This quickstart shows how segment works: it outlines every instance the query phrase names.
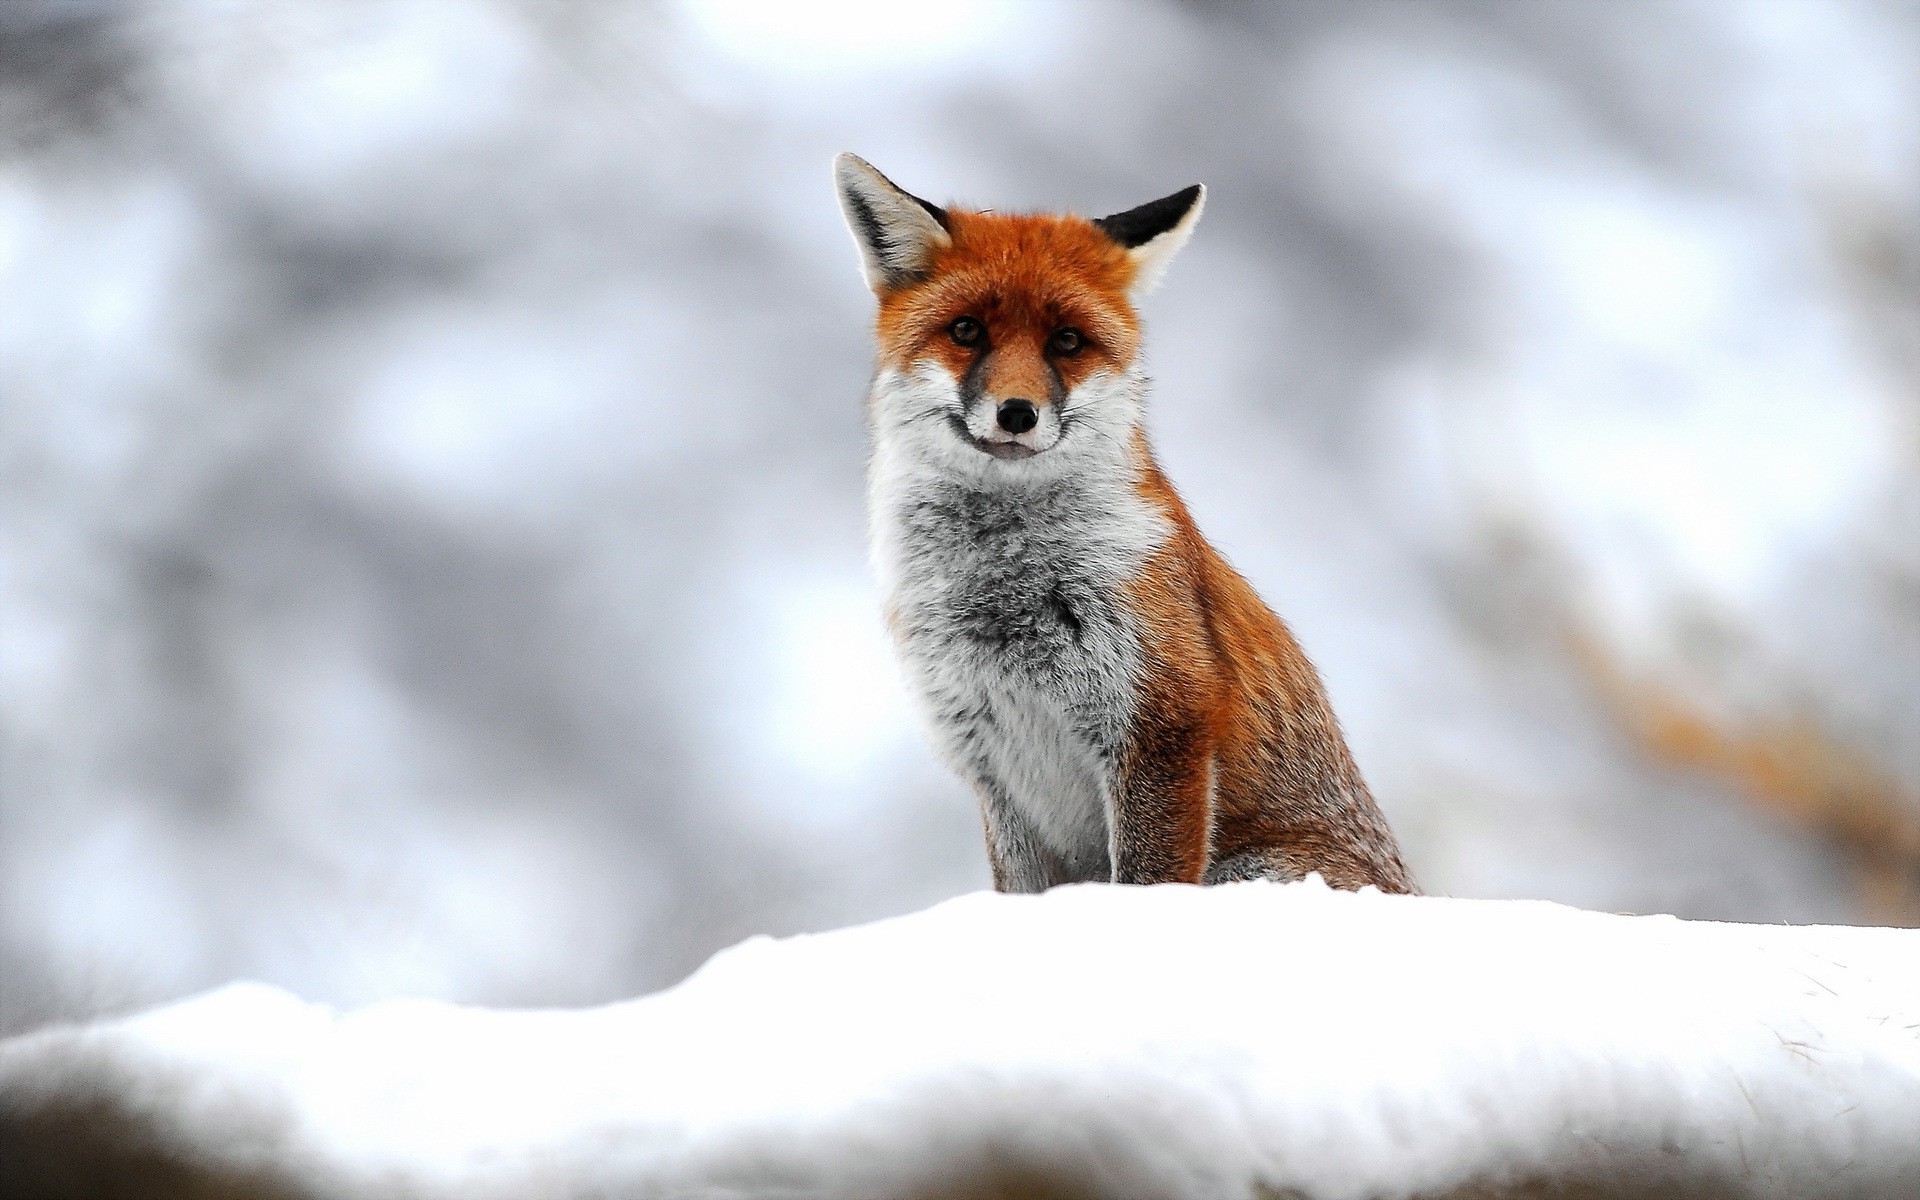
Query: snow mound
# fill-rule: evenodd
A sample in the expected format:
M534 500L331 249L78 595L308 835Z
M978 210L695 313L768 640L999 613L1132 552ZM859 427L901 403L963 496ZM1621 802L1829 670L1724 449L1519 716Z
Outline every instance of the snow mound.
M1199 888L1066 887L1038 897L970 895L914 915L832 933L741 943L668 992L595 1010L505 1012L403 1000L340 1014L261 985L237 985L122 1021L39 1032L0 1046L0 1193L12 1195L229 1195L488 1198L554 1195L1360 1197L1663 1192L1802 1197L1920 1196L1920 931L1715 924L1597 914L1544 903L1338 893L1312 881Z

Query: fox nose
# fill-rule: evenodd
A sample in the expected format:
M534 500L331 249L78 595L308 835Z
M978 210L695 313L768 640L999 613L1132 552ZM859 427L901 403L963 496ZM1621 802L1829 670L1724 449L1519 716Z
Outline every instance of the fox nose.
M1018 435L1033 429L1038 424L1038 416L1036 408L1030 401L1023 398L1013 398L1001 402L997 411L997 423L1002 430Z

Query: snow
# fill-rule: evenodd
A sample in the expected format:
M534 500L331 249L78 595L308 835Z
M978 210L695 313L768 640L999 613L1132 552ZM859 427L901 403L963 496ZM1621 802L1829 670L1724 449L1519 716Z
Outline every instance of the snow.
M1714 1188L1713 1195L1914 1196L1920 1177L1920 931L1702 923L1586 912L1552 904L1332 892L1317 881L1201 888L1066 887L1035 898L973 894L913 915L824 934L743 942L661 994L589 1011L491 1011L423 1001L388 1002L341 1014L262 985L241 984L125 1020L33 1034L0 1046L0 1142L43 1157L79 1151L20 1133L46 1114L109 1097L138 1129L212 1179L243 1179L321 1196L998 1194L1381 1197L1551 1184L1639 1194L1650 1188Z

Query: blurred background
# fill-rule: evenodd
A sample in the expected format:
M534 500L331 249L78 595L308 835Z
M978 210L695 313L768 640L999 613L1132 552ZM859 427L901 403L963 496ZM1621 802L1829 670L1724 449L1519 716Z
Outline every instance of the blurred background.
M864 551L862 414L872 308L828 184L831 155L850 148L928 199L1101 215L1203 180L1212 191L1200 232L1146 308L1157 448L1205 529L1291 623L1324 674L1363 767L1430 891L1747 921L1920 923L1920 4L1889 2L1013 2L647 3L576 0L13 0L0 7L0 1033L258 977L340 1004L405 993L496 1004L583 1005L669 984L726 943L895 915L989 883L972 799L926 750L882 640Z

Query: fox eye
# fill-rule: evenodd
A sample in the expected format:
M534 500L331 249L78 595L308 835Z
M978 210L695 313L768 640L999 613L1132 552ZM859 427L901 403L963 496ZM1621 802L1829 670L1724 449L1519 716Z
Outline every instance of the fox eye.
M970 346L978 343L985 331L980 321L971 317L961 317L953 322L949 328L949 335L955 343L964 346Z
M1052 353L1061 357L1069 357L1079 352L1084 346L1084 337L1077 329L1066 327L1054 332L1049 341L1049 348Z

